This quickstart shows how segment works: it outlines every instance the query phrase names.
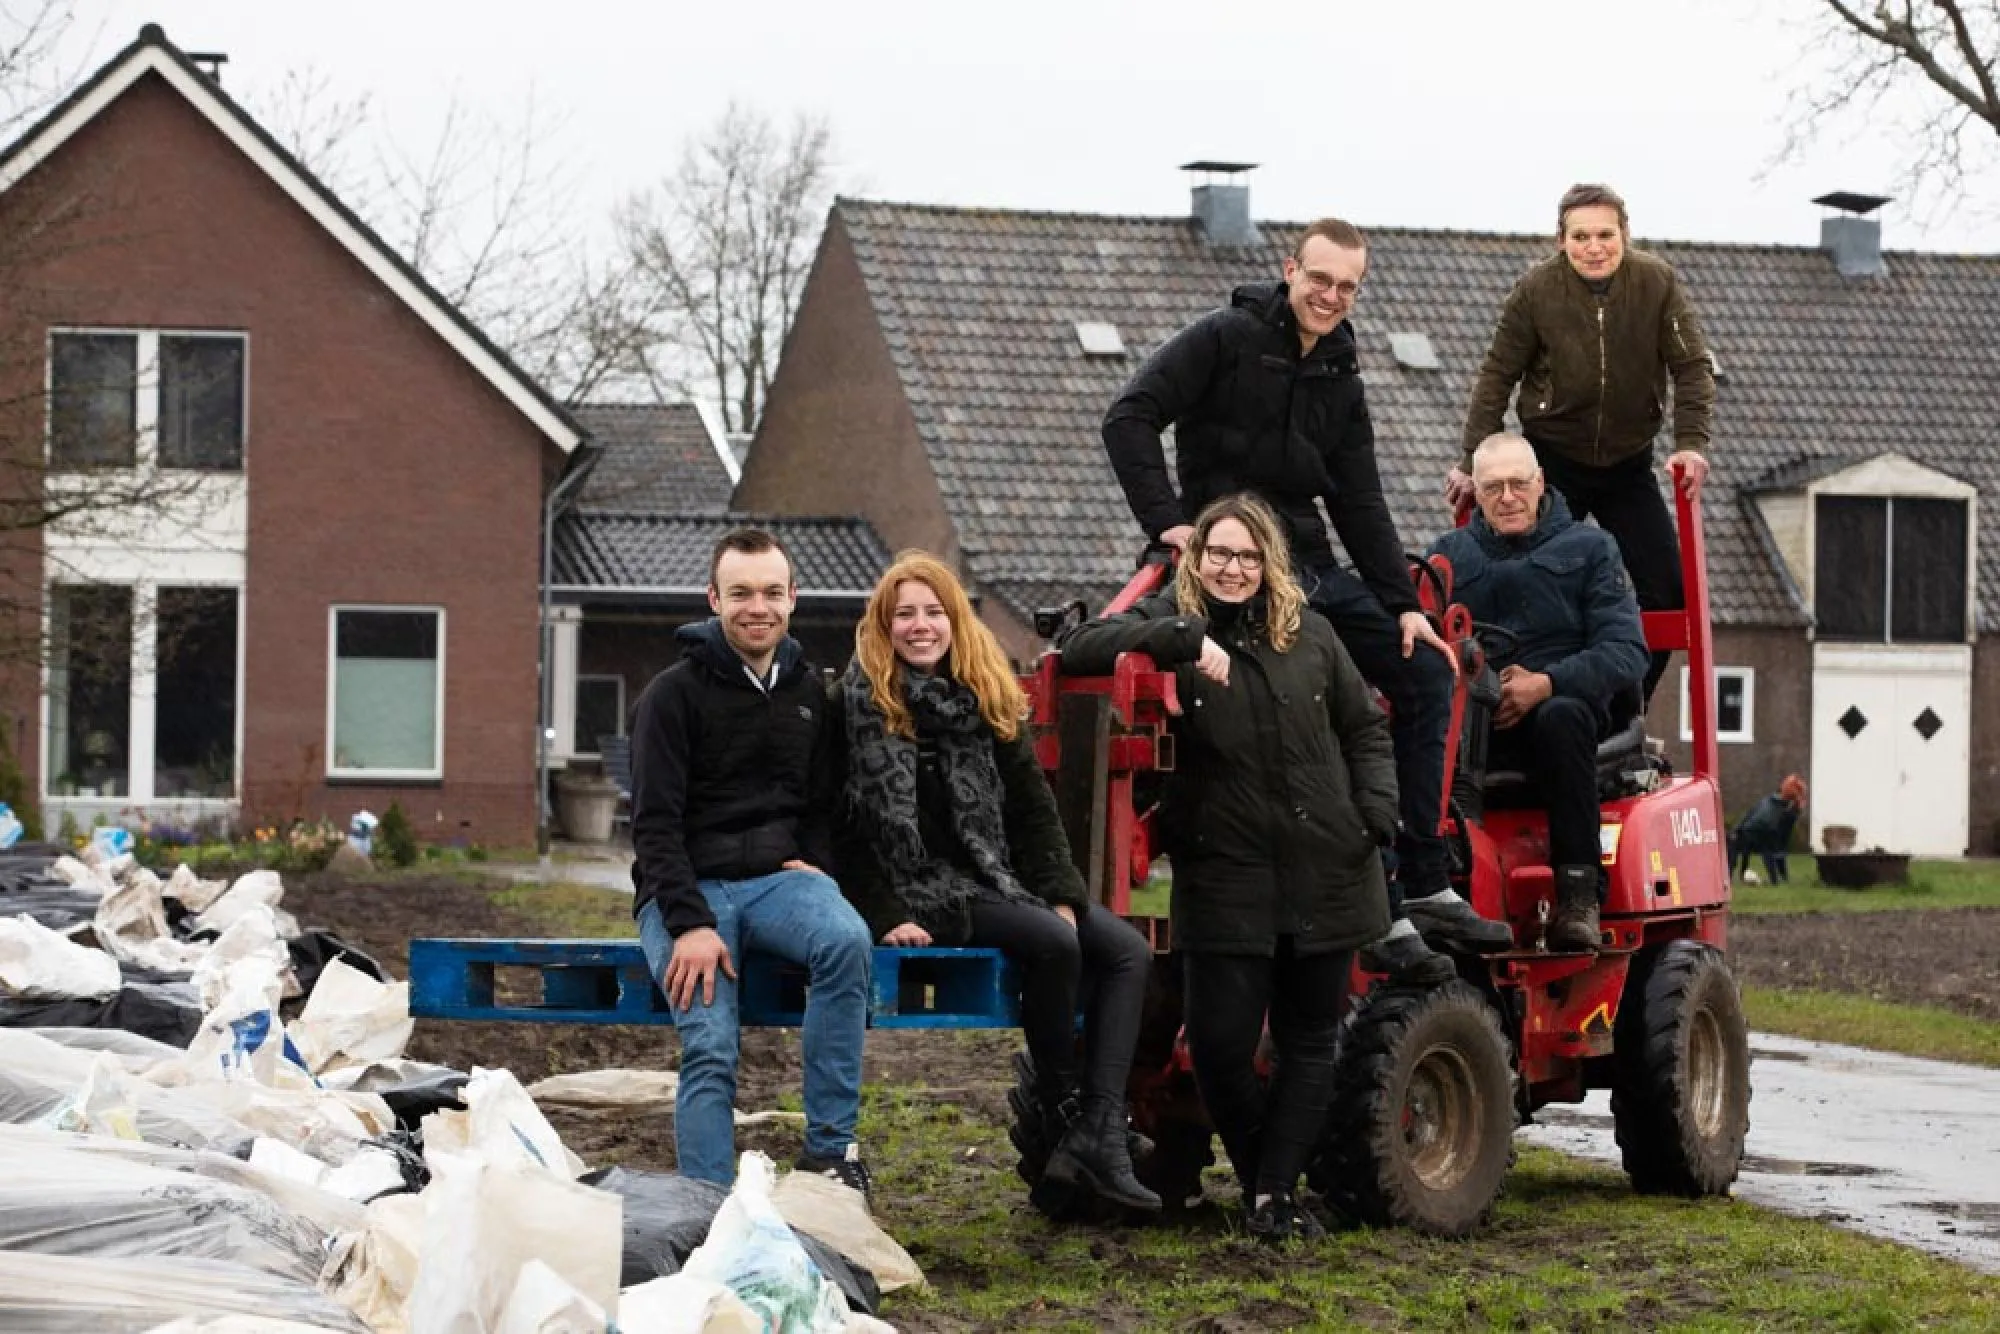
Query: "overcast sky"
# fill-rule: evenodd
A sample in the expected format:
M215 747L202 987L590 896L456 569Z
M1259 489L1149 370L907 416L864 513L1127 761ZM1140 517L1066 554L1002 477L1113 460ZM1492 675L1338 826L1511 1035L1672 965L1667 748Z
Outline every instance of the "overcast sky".
M1175 164L1198 157L1250 160L1253 211L1286 220L1337 212L1363 224L1511 231L1551 231L1553 201L1572 180L1605 179L1626 194L1641 236L1811 244L1821 211L1808 200L1835 188L1889 194L1897 168L1894 127L1849 119L1830 126L1800 162L1772 169L1820 0L1386 0L1241 6L1210 0L1010 0L986 6L947 0L396 1L306 5L254 0L81 0L74 54L108 56L151 20L185 49L227 51L225 82L239 96L311 67L344 96L368 95L382 127L419 145L432 139L450 98L502 118L528 98L562 116L561 143L572 167L579 225L596 230L613 201L667 173L683 140L735 99L781 115L803 108L830 118L844 193L975 206L1166 214L1185 209L1187 181ZM1944 215L1885 214L1887 246L2000 252L1998 190Z

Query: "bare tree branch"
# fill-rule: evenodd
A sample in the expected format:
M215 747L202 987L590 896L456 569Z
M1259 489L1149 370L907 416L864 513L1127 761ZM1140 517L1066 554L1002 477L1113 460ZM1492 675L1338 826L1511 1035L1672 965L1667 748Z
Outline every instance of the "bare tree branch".
M831 196L831 133L824 119L801 115L783 133L763 114L732 104L714 124L686 144L678 170L658 191L628 198L618 211L616 224L625 253L654 293L660 313L674 317L675 345L681 356L699 366L706 393L719 402L729 431L750 431L762 412L785 335L796 312L821 219Z
M1994 68L2000 56L2000 5L1990 0L1881 0L1870 14L1852 0L1816 0L1823 23L1816 47L1824 66L1809 73L1794 94L1790 127L1777 161L1791 160L1838 123L1893 126L1904 146L1900 185L1913 201L1925 197L1951 204L1962 199L1974 174L2000 151L2000 83Z

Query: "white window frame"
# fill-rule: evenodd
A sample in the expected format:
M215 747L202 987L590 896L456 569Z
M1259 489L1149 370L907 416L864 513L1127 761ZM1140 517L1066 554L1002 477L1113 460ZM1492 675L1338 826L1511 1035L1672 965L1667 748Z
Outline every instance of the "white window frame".
M241 584L195 580L165 579L135 583L111 580L65 580L44 584L42 602L42 643L48 644L54 598L59 590L86 587L120 587L130 589L133 601L133 638L130 653L131 690L126 792L115 798L89 798L53 791L60 772L50 746L52 666L46 661L42 664L39 743L41 796L44 803L71 804L113 799L130 808L159 801L194 806L234 805L242 800L247 658L247 627L245 591ZM232 592L236 599L234 763L232 773L232 797L157 797L158 603L160 592L171 589L197 589Z
M623 674L609 673L579 673L574 677L573 706L577 702L576 697L584 683L610 681L617 685L616 735L622 737L626 735L626 682ZM600 750L572 751L576 758L601 758ZM571 729L573 742L575 729L573 711Z
M1755 739L1754 715L1755 711L1755 669L1751 667L1719 666L1713 669L1717 680L1717 740L1722 743L1752 743ZM1735 730L1725 730L1720 727L1719 710L1720 682L1725 676L1740 678L1743 686L1742 728ZM1690 692L1690 673L1686 665L1680 668L1680 738L1684 743L1693 741Z
M336 603L329 606L327 653L325 736L325 776L329 779L364 782L442 781L444 774L444 756L446 735L447 613L442 604ZM435 712L435 743L436 767L424 770L339 768L335 765L335 734L337 701L338 621L343 612L430 613L437 618L437 660Z
M53 474L66 475L86 470L56 465L53 459L54 380L54 341L60 336L130 336L138 340L135 352L134 461L118 471L135 472L140 470L229 476L247 474L250 446L252 359L251 337L247 330L99 325L52 325L46 330L44 365L44 464ZM239 461L235 468L163 468L160 463L161 380L160 341L162 337L207 338L233 338L243 345L242 404L242 438L239 444Z

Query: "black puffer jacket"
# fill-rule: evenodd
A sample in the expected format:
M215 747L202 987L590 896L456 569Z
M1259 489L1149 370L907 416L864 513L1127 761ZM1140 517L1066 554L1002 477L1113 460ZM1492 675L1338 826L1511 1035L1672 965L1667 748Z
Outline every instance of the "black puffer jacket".
M1501 537L1478 512L1467 526L1444 533L1430 549L1452 562L1454 600L1465 605L1476 620L1499 625L1515 636L1509 652L1494 656L1495 667L1513 664L1548 675L1554 695L1581 699L1596 708L1601 726L1609 721L1613 697L1642 683L1649 659L1639 608L1615 540L1601 529L1574 521L1560 493L1549 491L1536 527L1520 538Z
M1345 321L1302 356L1285 283L1265 282L1236 287L1230 306L1213 312L1176 334L1147 360L1109 409L1101 429L1106 449L1135 516L1150 538L1194 518L1210 501L1245 490L1259 495L1285 523L1294 559L1303 569L1330 563L1333 552L1315 501L1323 499L1345 550L1363 580L1392 615L1419 607L1382 488L1352 326ZM1161 433L1174 426L1179 498L1168 479Z
M818 673L805 662L799 643L787 637L777 651L777 679L768 694L749 678L743 661L728 644L716 618L679 630L685 657L651 682L637 704L633 727L632 833L634 848L635 916L648 901L658 900L664 923L673 935L716 923L696 883L700 879L743 879L773 873L795 858L831 870L828 812L833 808L832 718Z
M1036 760L1031 736L1025 724L1012 742L988 735L1004 791L1003 818L1010 865L1021 886L1051 905L1069 905L1080 918L1089 910L1083 878L1075 867L1052 792ZM876 940L896 926L915 919L864 834L844 818L835 822L834 837L842 891L863 917ZM970 934L970 916L961 913L957 922L931 926L935 944L945 946L961 945ZM948 815L921 820L929 853L954 861L951 849L928 846L932 840L948 841ZM926 785L942 781L931 769L919 772L919 798L930 810L946 803ZM829 696L829 708L844 707L837 683ZM844 751L844 729L836 728L834 743Z
M1127 613L1078 626L1062 642L1062 669L1069 674L1107 674L1121 651L1144 651L1175 672L1182 714L1171 722L1178 755L1156 823L1173 864L1173 922L1176 947L1202 952L1270 955L1280 935L1292 935L1301 954L1354 948L1378 937L1390 926L1379 850L1397 831L1397 790L1387 722L1328 622L1308 610L1295 643L1283 654L1272 648L1253 610L1211 607L1219 621L1181 614L1169 596L1149 599ZM1201 677L1194 668L1204 636L1213 634L1233 661L1227 688Z

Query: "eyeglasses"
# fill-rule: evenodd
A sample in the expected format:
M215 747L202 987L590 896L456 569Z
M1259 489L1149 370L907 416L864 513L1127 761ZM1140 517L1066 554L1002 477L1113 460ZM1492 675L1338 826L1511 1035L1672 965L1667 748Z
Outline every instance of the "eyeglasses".
M1300 272L1307 287L1315 294L1323 296L1331 292L1337 294L1342 300L1350 302L1357 299L1363 288L1363 283L1352 281L1336 281L1331 275L1321 271L1307 269Z
M1496 499L1506 493L1511 492L1525 496L1529 494L1539 478L1531 476L1527 478L1502 478L1479 483L1477 489L1480 496L1487 499Z
M1203 546L1202 554L1206 562L1218 572L1224 570L1234 561L1244 573L1255 573L1261 569L1264 559L1261 553L1253 549L1237 550L1213 545Z

